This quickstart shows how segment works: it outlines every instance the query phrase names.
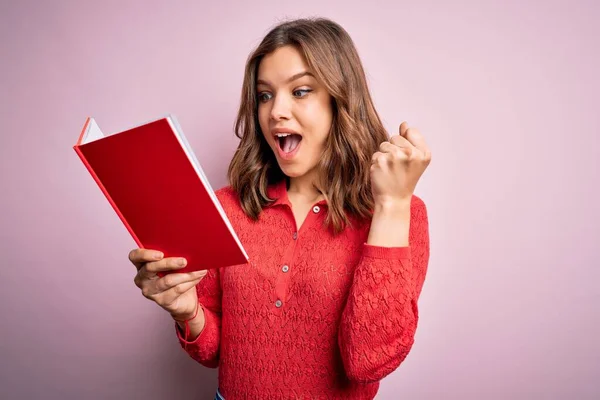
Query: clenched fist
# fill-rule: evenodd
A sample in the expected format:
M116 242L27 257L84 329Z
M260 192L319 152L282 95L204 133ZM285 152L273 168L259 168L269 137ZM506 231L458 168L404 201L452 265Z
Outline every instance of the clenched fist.
M370 170L371 183L375 204L380 205L388 203L398 203L410 201L418 181L431 161L431 153L423 137L419 131L413 128L409 128L407 123L403 122L399 127L400 134L393 136L387 141L381 144L378 152L374 153Z

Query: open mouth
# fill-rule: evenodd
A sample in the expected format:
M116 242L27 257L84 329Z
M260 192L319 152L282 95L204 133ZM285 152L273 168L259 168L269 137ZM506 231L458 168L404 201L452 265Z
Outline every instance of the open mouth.
M289 133L284 133L280 134L277 134L277 141L280 151L287 154L292 153L297 149L302 139L301 135Z

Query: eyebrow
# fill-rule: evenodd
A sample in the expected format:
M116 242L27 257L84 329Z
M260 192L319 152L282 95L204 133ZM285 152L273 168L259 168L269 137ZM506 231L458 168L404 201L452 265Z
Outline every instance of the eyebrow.
M285 83L289 83L294 81L302 77L306 76L310 76L314 78L313 74L307 71L303 71L294 75L287 79ZM257 80L257 85L261 84L265 85L270 86L272 85L267 81L260 79Z

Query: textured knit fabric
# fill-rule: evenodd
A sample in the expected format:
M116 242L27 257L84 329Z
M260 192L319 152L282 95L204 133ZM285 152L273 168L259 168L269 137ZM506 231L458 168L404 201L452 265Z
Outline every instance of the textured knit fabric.
M248 264L210 270L197 287L199 298L206 320L204 329L195 341L186 341L176 324L176 333L181 345L192 358L207 367L219 367L219 389L226 400L268 398L281 399L373 399L379 387L379 381L397 368L407 355L413 344L418 318L417 302L424 282L429 258L428 218L425 205L419 197L412 196L409 247L380 247L366 244L371 221L362 222L352 219L352 226L336 236L322 224L328 209L325 201L316 202L298 231L287 194L286 183L282 182L268 187L269 197L278 199L262 211L258 221L252 221L243 213L238 198L229 186L218 190L217 196L249 256Z

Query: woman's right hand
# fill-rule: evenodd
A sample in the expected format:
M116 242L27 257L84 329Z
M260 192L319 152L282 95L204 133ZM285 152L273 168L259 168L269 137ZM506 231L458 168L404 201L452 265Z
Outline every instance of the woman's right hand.
M137 273L134 279L136 286L140 288L143 295L157 304L171 314L175 320L188 320L194 316L198 305L196 286L207 274L206 270L187 273L172 273L159 278L157 272L172 271L185 267L187 260L177 257L171 257L165 258L161 251L139 248L132 250L129 254L129 259L136 268Z

